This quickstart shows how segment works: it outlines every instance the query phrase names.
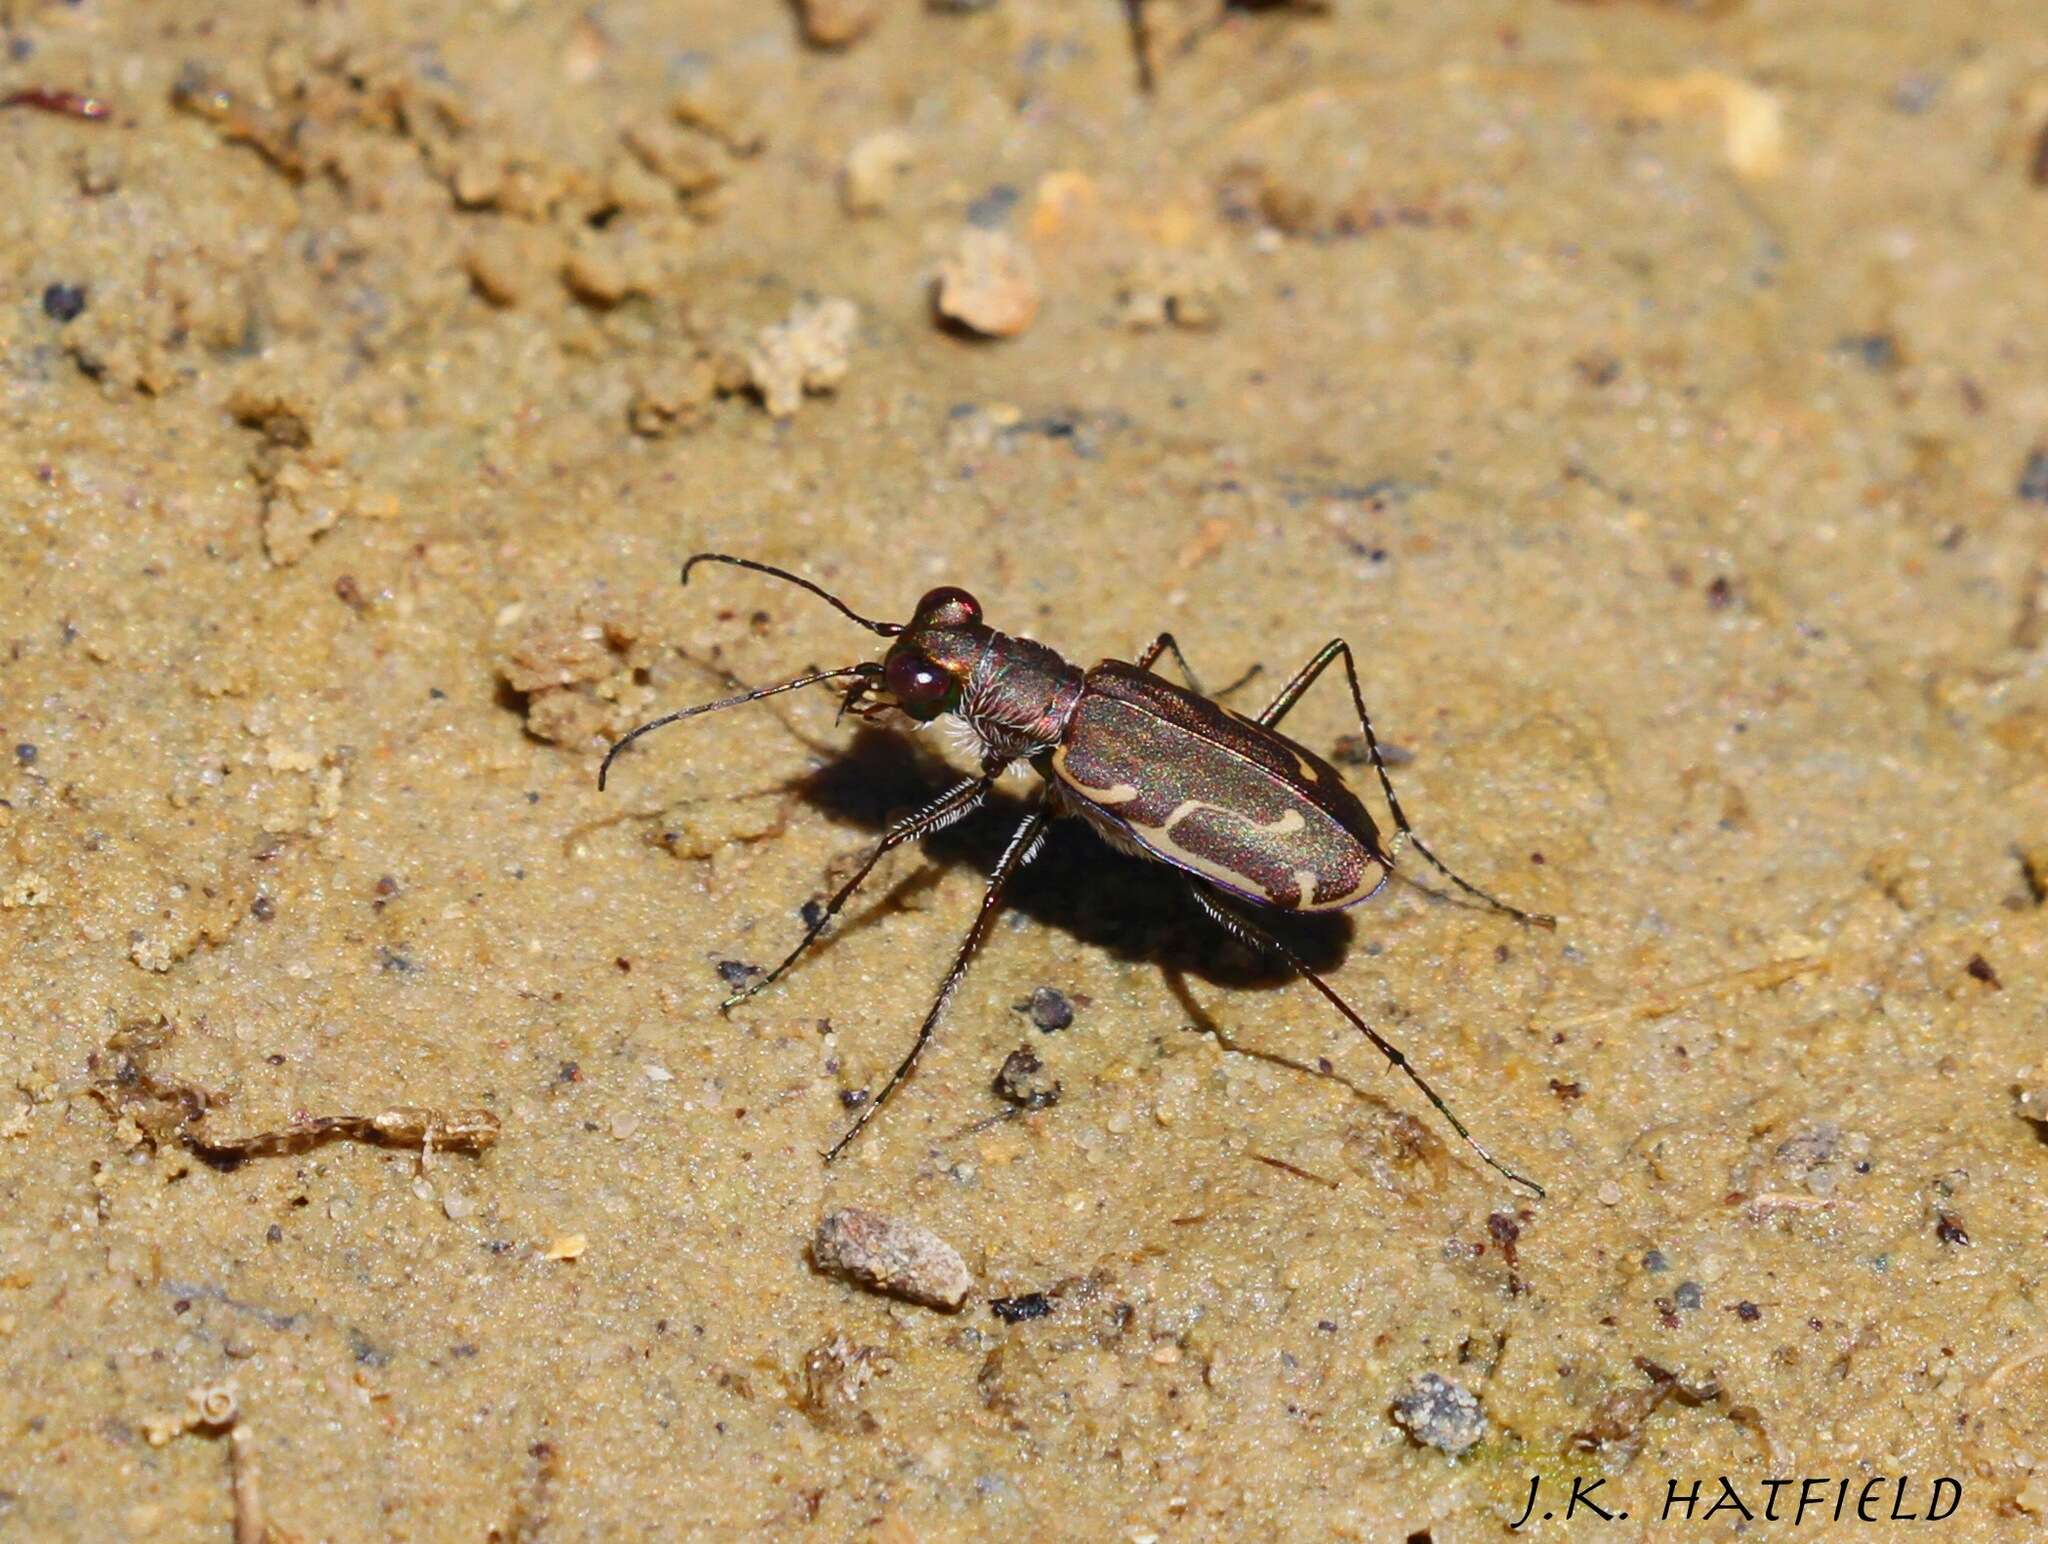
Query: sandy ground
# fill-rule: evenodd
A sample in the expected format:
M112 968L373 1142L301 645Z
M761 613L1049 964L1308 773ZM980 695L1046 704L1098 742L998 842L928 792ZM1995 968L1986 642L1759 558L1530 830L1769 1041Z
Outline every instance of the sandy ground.
M535 1536L1498 1539L1544 1480L1531 1537L1736 1537L1722 1475L1771 1539L1766 1480L1817 1476L1888 1517L1957 1482L1953 1516L1911 1537L2028 1537L2048 1513L2048 1079L2048 144L2048 33L2035 0L1335 0L1331 11L1153 0L1138 41L1112 2L716 4L247 6L0 3L0 94L64 90L0 110L0 1378L0 1539L509 1539ZM1320 1000L1226 945L1159 873L1066 830L1026 877L920 1071L837 1167L817 1156L903 1051L1027 791L884 869L806 966L725 1019L726 978L775 959L887 820L945 783L945 743L838 725L823 689L666 731L593 786L603 739L659 709L875 654L875 640L800 592L729 570L674 584L679 558L705 546L793 565L890 618L942 580L1085 663L1174 629L1211 682L1349 637L1417 824L1473 879L1563 920L1550 935L1401 886L1303 942L1496 1150L1548 1186L1538 1201L1489 1172ZM891 1300L814 1270L806 1251L822 1214L854 1205L925 1226L960 1251L977 1285L955 1314ZM494 1116L499 1140L469 1154L333 1135L236 1156L243 1137L400 1107ZM1062 1097L1010 1120L990 1081L1028 1043ZM1325 751L1357 727L1332 680L1289 723ZM1434 1373L1467 1429L1394 1413ZM1629 1521L1561 1516L1573 1476ZM1016 1006L1046 986L1074 1011L1049 1033ZM1692 1523L1657 1519L1697 1479Z

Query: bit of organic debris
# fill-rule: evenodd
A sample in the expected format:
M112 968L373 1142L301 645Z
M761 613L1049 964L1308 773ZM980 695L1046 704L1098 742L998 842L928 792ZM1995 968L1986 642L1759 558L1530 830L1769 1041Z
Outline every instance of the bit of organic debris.
M118 1118L132 1123L133 1139L158 1145L174 1141L214 1162L237 1163L250 1158L294 1153L335 1139L420 1150L423 1167L435 1151L483 1152L495 1144L502 1130L498 1116L480 1109L444 1113L419 1107L395 1107L373 1115L296 1115L286 1126L229 1137L210 1130L211 1111L225 1099L196 1086L159 1081L147 1068L147 1058L168 1036L168 1026L123 1032L108 1042L115 1061L87 1091Z
M1069 1027L1074 1021L1074 1009L1069 999L1058 989L1048 986L1035 988L1030 997L1013 1005L1014 1011L1028 1014L1036 1028L1045 1033L1052 1033Z
M1006 1057L993 1083L994 1091L1002 1098L1022 1110L1036 1110L1048 1108L1057 1103L1061 1095L1061 1082L1046 1074L1043 1062L1029 1047L1020 1047Z
M843 1335L837 1335L807 1352L804 1359L802 1381L792 1400L796 1407L821 1428L837 1432L867 1432L875 1429L875 1418L860 1404L873 1381L890 1370L890 1360L877 1347L851 1344Z
M1014 337L1030 327L1040 308L1041 296L1036 267L1027 249L1005 232L970 226L962 232L955 246L940 265L935 304L941 316L980 336L996 338Z
M299 143L304 124L258 106L237 95L223 80L202 64L188 64L173 85L170 97L173 107L212 123L227 142L249 145L275 169L293 182L303 181L310 170Z
M206 1116L185 1125L180 1134L188 1146L208 1157L236 1160L295 1152L332 1140L347 1140L376 1145L436 1151L479 1153L496 1144L502 1130L498 1117L487 1110L473 1109L446 1114L426 1108L398 1107L372 1115L298 1116L281 1128L232 1137L215 1135L205 1128Z
M1476 1394L1432 1372L1422 1374L1391 1406L1392 1419L1418 1444L1434 1447L1453 1456L1461 1455L1483 1439L1487 1425Z
M1340 766L1365 767L1371 764L1371 747L1362 734L1345 734L1339 736L1332 746L1331 759ZM1411 764L1415 759L1415 752L1405 747L1382 740L1378 742L1379 758L1389 769Z
M26 108L87 121L103 121L111 117L111 107L101 98L84 92L48 87L30 87L13 91L0 98L0 109Z
M1567 1448L1576 1451L1611 1451L1619 1454L1625 1464L1633 1459L1643 1440L1648 1419L1669 1399L1676 1399L1683 1405L1693 1409L1722 1398L1722 1392L1714 1380L1694 1386L1643 1356L1634 1357L1632 1364L1650 1380L1647 1387L1615 1391L1600 1402L1589 1425L1571 1434Z
M1937 1214L1936 1232L1938 1237L1943 1244L1951 1246L1968 1246L1972 1243L1969 1235L1958 1218L1949 1212L1944 1211Z
M1045 1292L1034 1292L1017 1296L991 1299L989 1305L993 1314L1004 1323L1011 1324L1033 1320L1050 1315L1055 1307L1051 1299Z
M862 1287L936 1309L955 1312L973 1289L973 1278L955 1247L922 1226L864 1209L848 1208L825 1214L811 1244L811 1261L819 1270L842 1277Z
M1519 1275L1518 1246L1521 1231L1519 1218L1508 1212L1495 1212L1488 1217L1488 1235L1499 1249L1507 1268L1509 1296L1518 1296L1528 1289Z
M1769 991L1801 976L1828 971L1833 963L1826 955L1811 953L1790 956L1755 966L1724 973L1655 993L1636 1001L1540 1022L1539 1028L1546 1033L1578 1031L1611 1021L1652 1020L1678 1013L1696 999L1723 1000L1746 990Z
M1282 1159L1258 1152L1252 1152L1247 1155L1254 1161L1333 1191L1340 1188L1339 1182L1308 1170Z
M271 1544L284 1536L273 1533L267 1520L259 1485L260 1475L253 1430L241 1415L237 1386L231 1381L218 1384L196 1386L187 1392L187 1409L178 1415L155 1417L142 1422L143 1437L152 1447L162 1447L180 1435L226 1436L229 1446L234 1544Z

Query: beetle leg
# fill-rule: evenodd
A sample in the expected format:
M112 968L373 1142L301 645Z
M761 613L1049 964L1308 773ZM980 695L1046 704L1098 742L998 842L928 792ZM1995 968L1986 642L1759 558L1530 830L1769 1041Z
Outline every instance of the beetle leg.
M1302 668L1257 719L1263 727L1274 728L1336 658L1342 657L1352 697L1372 763L1397 826L1396 849L1401 841L1413 846L1431 866L1460 889L1492 908L1527 924L1554 930L1557 918L1548 914L1530 913L1502 901L1468 881L1445 865L1417 836L1394 791L1365 706L1352 651L1342 638L1329 642Z
M788 971L822 933L880 861L890 850L938 829L967 814L985 797L996 779L987 775L960 782L930 803L897 821L888 829L858 869L840 888L787 957L771 970L723 1000L720 1011L727 1011L770 985Z
M1488 1165L1511 1181L1543 1196L1542 1186L1506 1167L1481 1145L1403 1053L1362 1018L1298 953L1272 933L1215 897L1201 883L1189 881L1189 890L1203 910L1228 931L1254 948L1281 959L1305 979L1417 1087L1467 1145Z
M1162 652L1171 652L1189 688L1197 694L1219 701L1240 689L1261 673L1263 666L1255 661L1240 677L1213 694L1208 693L1201 685L1172 633L1162 631L1136 660L1136 668L1149 671Z
M966 972L971 959L998 913L1011 878L1035 855L1050 819L1050 809L1041 805L1020 824L993 870L981 907L917 1033L913 1046L875 1097L864 1106L853 1123L823 1156L829 1164L848 1146L914 1068L939 1019Z

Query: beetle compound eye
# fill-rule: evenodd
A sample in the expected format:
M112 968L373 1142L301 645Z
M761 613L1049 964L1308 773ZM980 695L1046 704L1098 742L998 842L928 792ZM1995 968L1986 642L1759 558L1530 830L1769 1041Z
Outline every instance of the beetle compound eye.
M918 604L916 614L921 620L942 626L966 626L979 622L982 615L980 604L969 592L954 586L942 586L927 592Z
M885 662L884 677L888 691L904 708L912 710L936 708L946 700L952 689L952 679L945 671L923 654L913 649L893 650Z

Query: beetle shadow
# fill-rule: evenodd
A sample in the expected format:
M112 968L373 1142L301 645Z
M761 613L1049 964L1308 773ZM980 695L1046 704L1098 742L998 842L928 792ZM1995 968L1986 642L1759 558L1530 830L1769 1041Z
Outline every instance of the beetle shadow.
M1053 820L1040 853L1012 881L1004 908L1122 960L1154 964L1174 980L1188 975L1232 989L1273 989L1297 980L1294 971L1239 942L1198 908L1180 871L1114 849L1077 819ZM899 815L927 803L961 776L927 748L899 733L864 727L841 753L795 784L798 796L821 812L879 835ZM1019 782L1019 792L999 787L971 816L923 839L922 851L935 865L964 865L985 876L996 866L1011 836L1037 802L1036 788ZM1333 969L1345 958L1354 928L1342 912L1294 916L1261 910L1258 918L1319 973ZM891 897L862 895L850 904L837 934L841 939L879 919ZM971 918L963 914L959 925L963 935Z

